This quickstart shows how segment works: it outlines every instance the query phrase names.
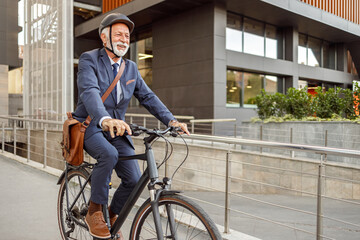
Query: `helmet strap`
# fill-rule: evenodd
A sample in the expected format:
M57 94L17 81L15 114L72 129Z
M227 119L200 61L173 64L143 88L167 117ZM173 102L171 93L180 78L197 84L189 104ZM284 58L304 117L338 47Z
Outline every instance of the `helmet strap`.
M114 54L115 55L114 59L115 57L119 58L122 57L118 55L114 52L113 48L112 37L112 24L110 27L109 34L111 49L110 48L106 46L105 48Z

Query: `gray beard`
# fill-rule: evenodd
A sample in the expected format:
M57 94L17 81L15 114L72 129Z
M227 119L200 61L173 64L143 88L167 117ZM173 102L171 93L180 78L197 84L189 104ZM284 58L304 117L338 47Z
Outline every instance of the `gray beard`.
M129 45L124 43L118 42L113 42L112 47L113 50L115 54L121 57L123 57L127 52L129 48ZM119 50L117 49L117 45L125 46L127 48L124 50ZM108 39L107 44L109 47L110 45L110 43Z

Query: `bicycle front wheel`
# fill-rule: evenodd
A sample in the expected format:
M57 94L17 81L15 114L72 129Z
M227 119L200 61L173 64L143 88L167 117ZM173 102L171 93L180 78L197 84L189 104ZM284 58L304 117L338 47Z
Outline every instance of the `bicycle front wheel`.
M217 240L222 239L220 234L215 224L200 206L183 196L174 194L172 195L166 195L159 198L159 207L161 226L163 230L164 239L180 239L182 240L195 239L207 240L205 239ZM149 239L157 239L157 235L152 210L150 203L150 199L148 199L139 209L134 219L131 230L130 240Z
M90 181L86 181L89 177L89 173L84 170L72 170L68 172L67 181L67 191L66 188L66 179L64 178L60 186L58 197L57 212L58 218L58 222L62 239L67 240L77 239L80 240L92 240L93 238L88 232L86 224L84 220L87 213L90 196ZM72 208L68 209L73 204L74 204ZM68 191L68 194L65 192Z

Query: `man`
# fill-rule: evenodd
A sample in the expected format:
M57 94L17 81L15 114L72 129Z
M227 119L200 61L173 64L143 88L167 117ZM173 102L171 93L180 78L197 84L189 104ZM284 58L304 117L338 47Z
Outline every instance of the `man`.
M108 202L109 183L113 169L122 180L121 184L115 193L109 208L110 222L113 225L120 211L141 175L138 164L136 160L118 161L118 156L126 156L135 154L131 136L131 130L128 124L124 122L126 109L133 94L144 107L164 124L182 128L185 133L189 134L186 124L178 122L165 106L149 88L142 78L134 62L122 58L127 52L130 42L130 34L134 28L134 23L125 15L118 13L113 13L106 16L102 21L99 28L99 32L104 48L83 53L79 60L77 81L79 92L79 100L74 115L77 120L84 121L89 114L92 119L85 133L84 148L98 162L93 170L91 181L91 197L88 212L85 219L91 235L98 238L105 239L111 236L103 218L101 205ZM113 81L123 61L125 61L125 67L122 77L104 103L102 102L101 97ZM125 131L129 134L124 136Z

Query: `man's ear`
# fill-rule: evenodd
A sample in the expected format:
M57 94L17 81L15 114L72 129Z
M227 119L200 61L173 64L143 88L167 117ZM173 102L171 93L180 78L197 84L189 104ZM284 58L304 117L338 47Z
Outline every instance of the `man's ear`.
M103 33L102 32L100 36L103 44L105 46L106 46L106 42L107 38L106 40L106 35Z

